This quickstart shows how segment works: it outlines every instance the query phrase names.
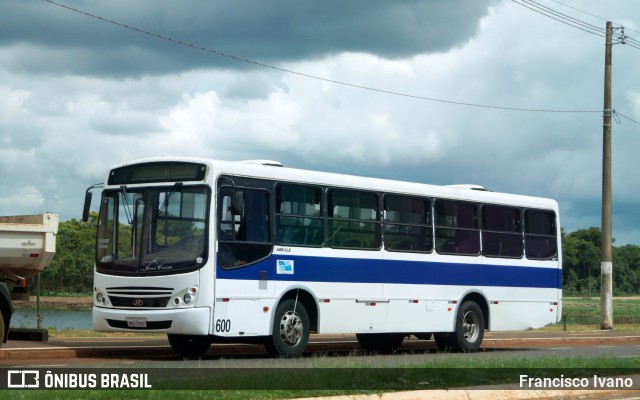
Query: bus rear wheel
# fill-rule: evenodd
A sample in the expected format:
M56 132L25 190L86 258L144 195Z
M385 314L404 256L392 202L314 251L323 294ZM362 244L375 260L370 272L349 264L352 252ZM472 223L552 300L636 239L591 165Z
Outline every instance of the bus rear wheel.
M310 330L310 322L307 311L303 304L295 299L285 299L277 307L274 315L273 334L265 338L265 346L267 350L272 356L289 358L300 356L306 348L308 343Z
M457 314L455 331L452 333L442 333L434 334L434 338L439 349L443 351L466 352L476 352L479 348L482 342L484 336L485 322L484 315L479 305L473 301L466 301L460 307Z
M356 334L356 337L359 343L366 351L377 352L385 354L389 354L395 352L400 347L404 340L405 335L403 334L390 333L386 334L380 333L375 334Z
M202 357L200 356L207 352L211 344L211 340L208 336L190 335L186 335L168 334L168 340L173 350L184 357L189 359Z

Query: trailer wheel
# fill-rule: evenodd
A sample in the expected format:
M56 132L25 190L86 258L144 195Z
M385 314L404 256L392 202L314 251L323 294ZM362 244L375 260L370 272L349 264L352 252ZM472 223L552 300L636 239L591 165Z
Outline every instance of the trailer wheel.
M211 340L208 336L186 335L168 334L168 340L173 350L187 359L200 358L210 348Z

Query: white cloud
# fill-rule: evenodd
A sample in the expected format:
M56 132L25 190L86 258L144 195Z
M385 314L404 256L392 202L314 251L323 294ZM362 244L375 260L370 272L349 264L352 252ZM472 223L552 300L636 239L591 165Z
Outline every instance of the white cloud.
M45 212L47 205L45 204L47 200L41 191L37 188L27 184L18 189L14 192L6 192L2 195L0 195L0 209L3 210L3 215L22 214L24 210L40 210L36 212Z
M132 41L127 51L109 62L121 66L83 64L81 68L70 65L100 50L81 46L82 39L70 48L64 38L30 44L27 39L0 45L0 58L8 60L0 68L0 183L4 189L0 202L1 214L39 212L45 209L60 213L63 219L79 216L85 187L103 179L109 165L147 156L179 155L229 159L277 159L290 166L433 183L477 183L494 190L553 197L560 200L565 227L571 230L597 224L600 185L602 114L533 113L460 106L376 92L233 62L224 69L210 67L218 63L217 56L129 33L112 36ZM435 53L403 50L404 56L390 59L372 50L331 51L331 42L314 43L313 57L289 58L300 43L282 38L277 49L287 48L287 63L276 65L306 74L367 87L439 99L497 106L554 109L598 109L602 107L603 39L555 22L506 0L490 8L476 32L450 41L455 47L427 42L424 49L440 49ZM623 201L628 206L618 208L619 216L633 222L632 205L640 200L640 175L636 173L634 150L640 147L636 124L624 119L614 126L614 201ZM615 50L614 107L630 117L640 121L640 91L637 87L637 50L618 45ZM616 7L570 3L600 15L625 15L626 21L640 20L637 8L623 0L615 0ZM102 46L117 28L110 27L97 33ZM134 55L141 45L152 57L145 59ZM632 237L628 226L613 236ZM194 59L184 63L174 60L186 56ZM36 62L46 56L51 65ZM248 41L244 51L258 45ZM438 40L438 34L420 40ZM190 19L184 8L181 18ZM28 61L29 68L17 68Z

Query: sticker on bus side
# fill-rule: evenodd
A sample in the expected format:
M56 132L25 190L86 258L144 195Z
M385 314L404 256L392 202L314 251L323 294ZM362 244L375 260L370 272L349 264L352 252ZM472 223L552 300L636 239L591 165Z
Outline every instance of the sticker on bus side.
M277 274L294 274L294 261L292 260L277 260Z

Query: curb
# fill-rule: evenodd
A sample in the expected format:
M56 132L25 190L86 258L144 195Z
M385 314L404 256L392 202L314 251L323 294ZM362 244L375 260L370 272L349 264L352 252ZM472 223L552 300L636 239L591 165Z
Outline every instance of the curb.
M88 344L84 346L64 345L65 340L73 341L74 337L59 340L63 343L57 346L48 344L19 347L3 347L0 351L0 360L25 360L71 358L140 358L179 357L168 344L132 345L117 344L118 338L113 338L113 345ZM583 345L640 344L640 335L601 336L600 337L586 336L556 337L527 337L511 338L489 337L484 340L480 351L494 349L535 347L539 348L560 346L578 342ZM205 356L228 356L265 353L264 347L260 344L218 344L214 343ZM358 342L354 340L337 342L326 341L310 342L305 353L318 354L340 352L363 351ZM411 339L403 343L401 350L406 351L424 351L437 350L436 342Z

